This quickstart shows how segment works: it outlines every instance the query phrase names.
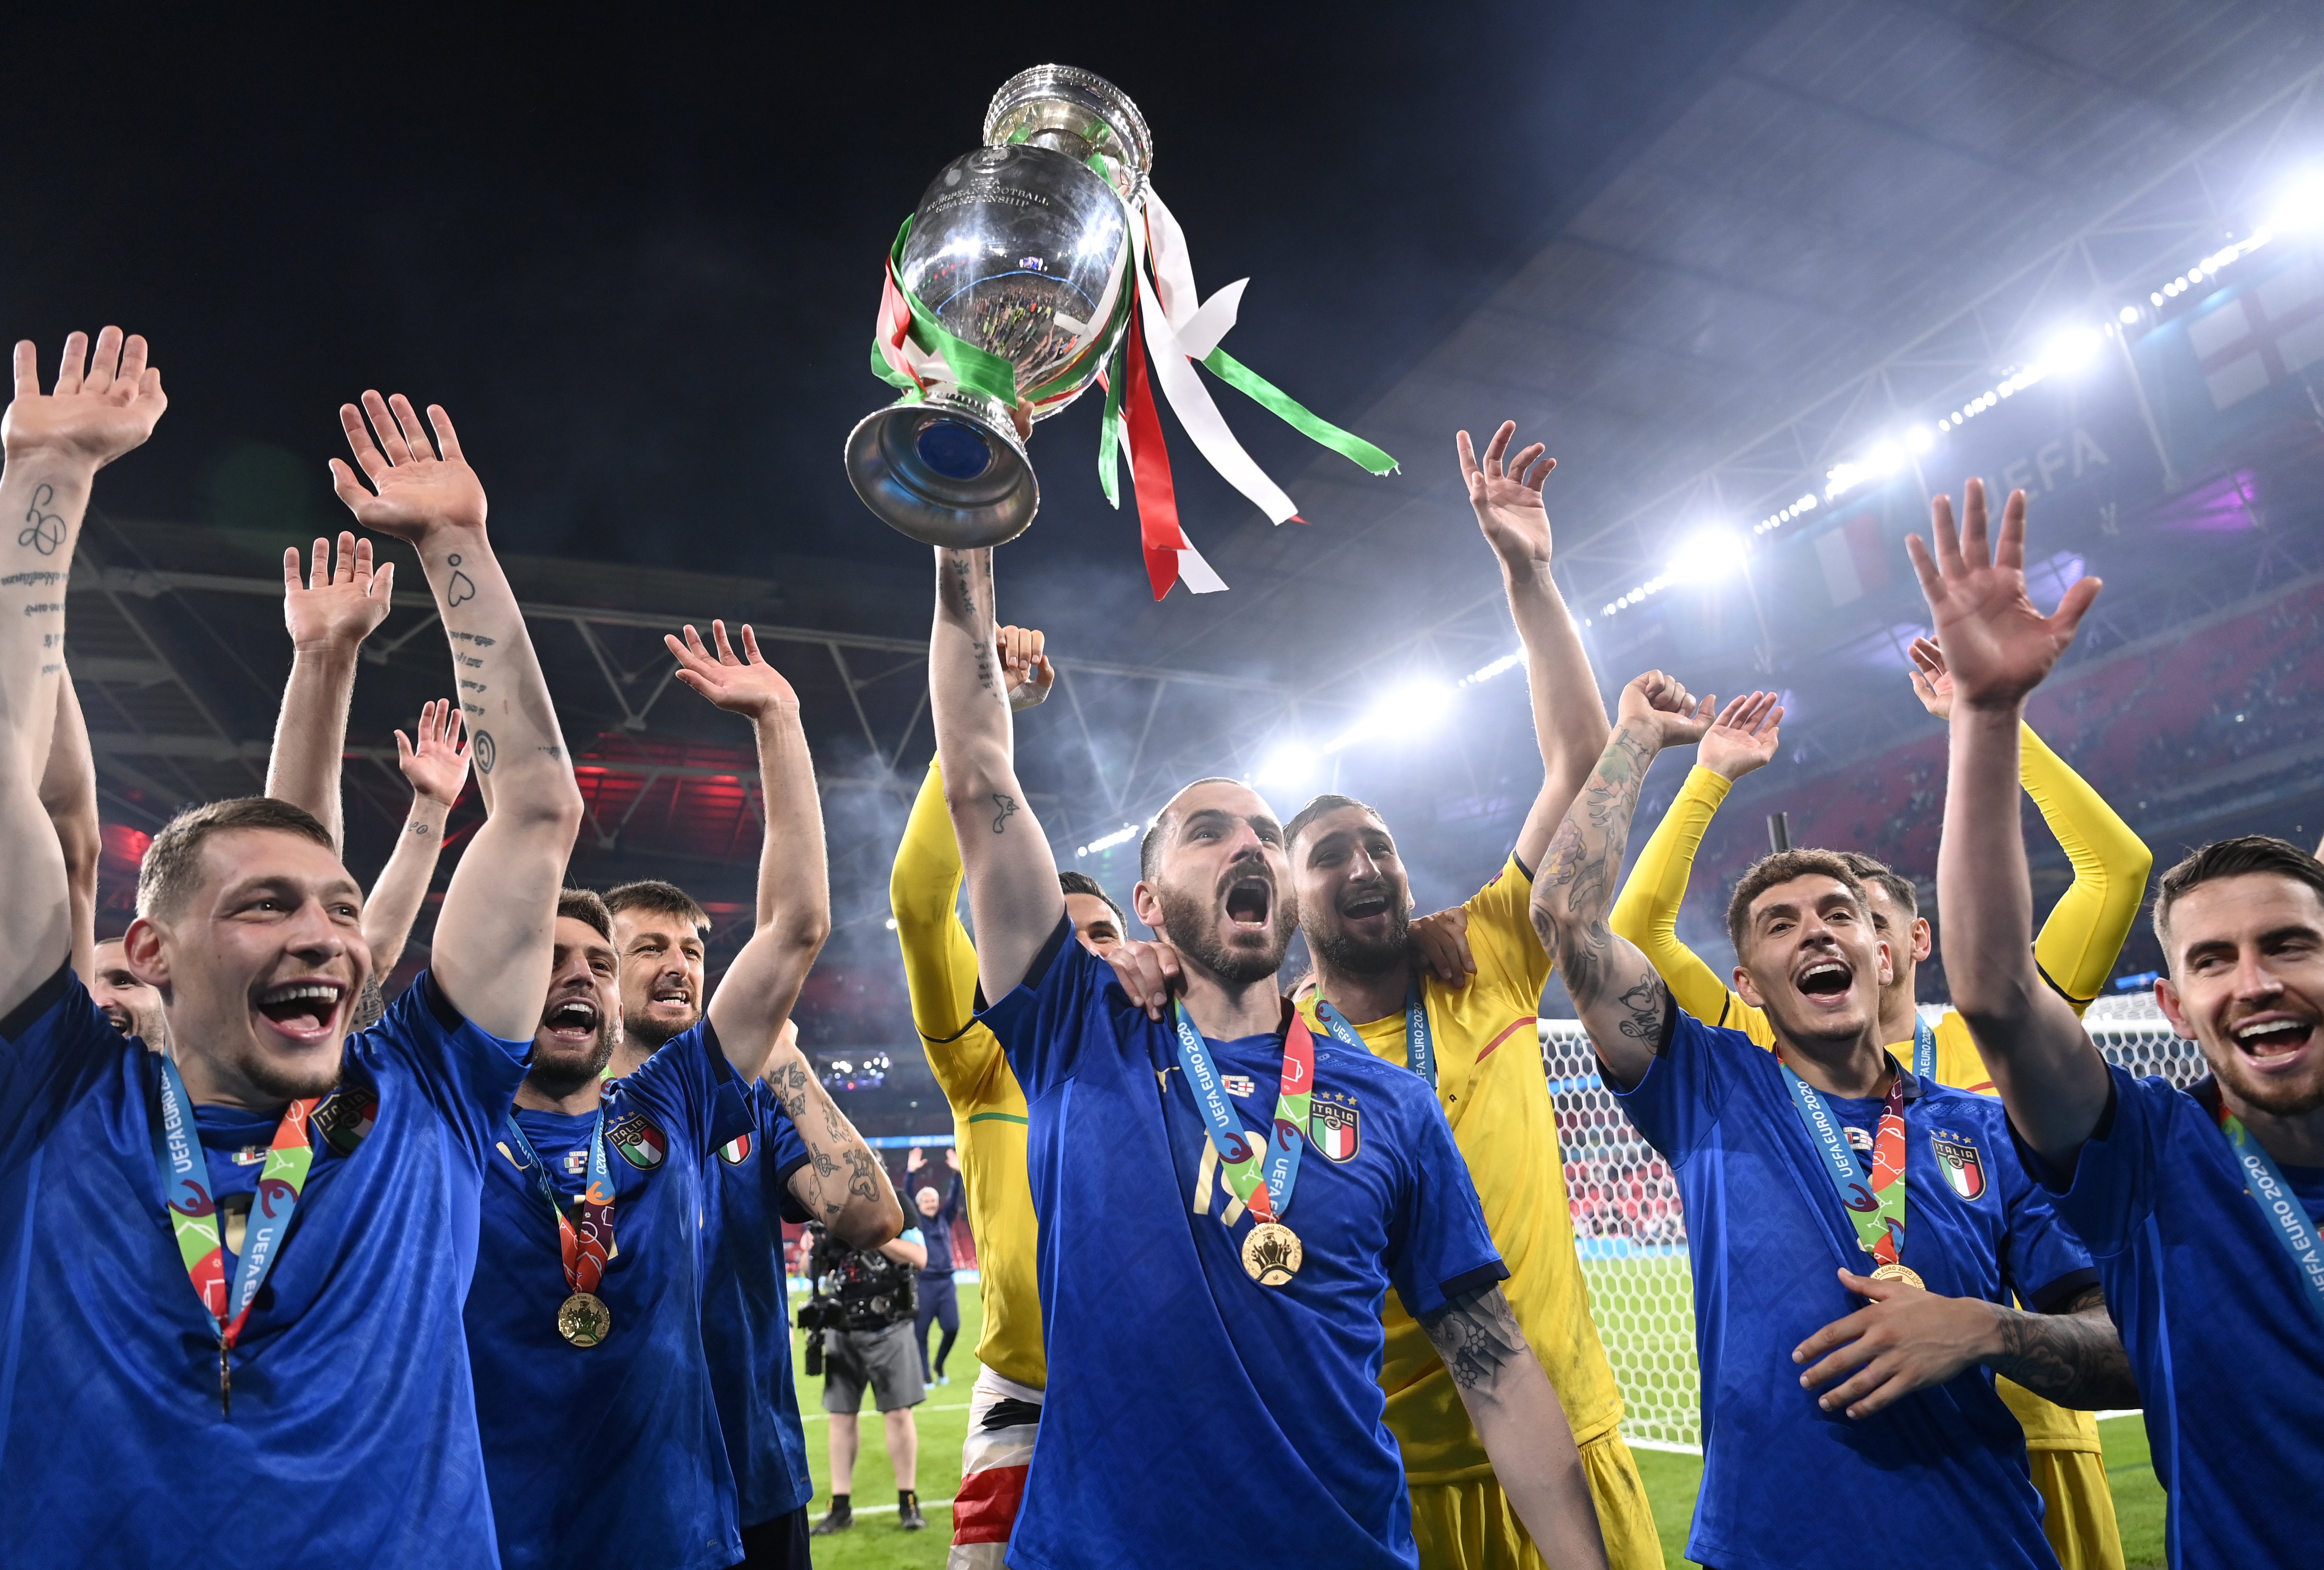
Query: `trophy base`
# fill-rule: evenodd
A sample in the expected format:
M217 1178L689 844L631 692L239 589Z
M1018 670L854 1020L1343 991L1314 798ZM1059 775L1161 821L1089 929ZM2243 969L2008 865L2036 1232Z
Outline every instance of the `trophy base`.
M925 400L903 401L868 415L850 432L844 457L852 485L869 508L890 527L925 544L957 550L997 546L1015 538L1032 522L1039 503L1038 480L1004 404L961 388L933 391Z

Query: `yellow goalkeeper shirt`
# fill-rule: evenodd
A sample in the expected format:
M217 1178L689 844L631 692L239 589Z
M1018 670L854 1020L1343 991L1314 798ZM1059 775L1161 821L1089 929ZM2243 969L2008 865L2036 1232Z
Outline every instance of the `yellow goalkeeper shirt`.
M1536 1015L1552 965L1529 921L1532 879L1513 855L1497 877L1466 903L1467 930L1478 973L1458 988L1425 975L1422 987L1437 1061L1438 1097L1472 1178L1490 1233L1510 1274L1502 1288L1532 1350L1552 1381L1580 1445L1614 1430L1623 1412L1619 1394L1589 1308L1588 1291L1575 1252L1554 1111L1545 1076ZM1386 1421L1400 1443L1408 1481L1417 1486L1488 1479L1492 1470L1454 1386L1424 1331L1390 1293L1383 1307L1387 1344L1379 1379L1387 1393ZM1390 1063L1407 1067L1406 1018L1400 1009L1392 1016L1354 1027L1370 1051ZM1312 1030L1323 1031L1310 996L1301 1006Z
M992 1031L973 1019L978 960L956 908L964 873L936 765L933 759L907 824L891 875L890 894L915 1022L933 1072L954 1113L956 1144L980 1273L983 1323L976 1354L982 1363L1019 1385L1046 1389L1046 1367L1036 1275L1037 1224L1027 1172L1027 1101Z
M2022 727L2021 781L2069 857L2075 876L2036 937L2035 955L2043 973L2080 1013L2102 989L2143 903L2153 854L2105 801L2030 730ZM1707 1023L1741 1030L1757 1044L1772 1048L1775 1037L1763 1011L1747 1003L1676 937L1676 919L1702 836L1731 785L1723 776L1697 764L1643 849L1609 918L1610 928L1643 950L1684 1011ZM2058 1407L2003 1378L1997 1388L2024 1427L2029 1449L2098 1450L2094 1416ZM1939 1083L1981 1094L1997 1091L1964 1020L1949 1009L1934 1027ZM1909 1039L1888 1046L1899 1061L1909 1064L1914 1044Z

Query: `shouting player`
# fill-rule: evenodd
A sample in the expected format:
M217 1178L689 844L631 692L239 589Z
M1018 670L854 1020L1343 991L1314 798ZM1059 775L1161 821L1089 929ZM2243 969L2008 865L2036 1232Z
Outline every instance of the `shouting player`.
M1558 830L1535 889L1533 910L1625 1113L1674 1170L1686 1213L1696 1307L1706 1462L1687 1555L1705 1565L1857 1565L1865 1549L1851 1535L1803 1533L1802 1522L1858 1518L1875 1500L1880 1532L1978 1565L2054 1566L2019 1430L1983 1371L1989 1367L2052 1399L2081 1408L2136 1403L2089 1259L2013 1157L2002 1109L1989 1098L1948 1089L1904 1069L1886 1052L1879 1001L1894 968L1856 873L1833 853L1796 849L1764 859L1743 876L1729 909L1738 993L1772 1022L1775 1050L1686 1015L1640 950L1607 928L1606 914L1641 782L1656 750L1701 737L1713 710L1655 671L1627 686L1608 750ZM1966 1298L1984 1340L1938 1343ZM2052 1315L2008 1309L2011 1295Z
M2185 1091L2107 1066L2065 1002L2043 986L2029 949L2030 889L2013 790L2024 701L2062 654L2098 586L2084 578L2043 618L2025 594L2024 493L2013 493L1989 550L1984 487L1970 479L1958 534L1948 496L1933 502L1934 554L1916 537L1909 545L1955 680L1949 797L1938 872L1947 974L2016 1129L2062 1214L2091 1247L2137 1376L2157 1475L2169 1493L2168 1562L2189 1570L2314 1563L2317 1533L2301 1507L2324 1482L2324 865L2292 845L2256 836L2205 845L2163 875L2153 921L2168 969L2155 993L2175 1030L2199 1042L2212 1076Z
M1452 1371L1505 1491L1545 1556L1560 1565L1604 1565L1604 1553L1571 1429L1499 1286L1506 1272L1434 1094L1418 1076L1311 1033L1277 993L1274 980L1296 923L1280 826L1255 791L1230 780L1198 781L1168 802L1144 842L1135 909L1165 944L1124 946L1109 965L1076 941L1052 855L1014 772L1006 676L995 642L991 552L940 551L930 692L945 790L967 875L988 1024L1026 1095L1049 1389L1008 1560L1020 1569L1213 1565L1221 1552L1215 1533L1190 1528L1183 1489L1157 1485L1157 1459L1174 1458L1185 1475L1222 1479L1254 1508L1235 1511L1230 1535L1238 1557L1361 1569L1415 1565L1408 1497L1376 1375L1384 1343L1378 1306L1391 1285ZM1346 1161L1311 1152L1309 1110L1327 1099L1364 1117L1363 1149Z
M73 334L53 392L41 392L30 345L18 346L0 510L26 522L0 531L0 858L10 872L0 914L0 1213L11 1244L1 1325L0 1560L13 1567L170 1563L198 1546L248 1564L292 1564L316 1557L383 1565L489 1567L496 1562L460 1312L473 1265L483 1163L523 1071L558 882L582 812L543 679L485 535L483 497L442 410L429 409L441 461L410 403L364 395L396 463L366 461L376 496L341 469L364 523L414 544L447 627L494 699L476 738L498 751L497 812L472 840L444 900L437 965L371 1030L351 1035L348 1023L372 969L359 892L322 825L296 807L263 799L217 802L180 814L150 846L124 948L130 970L161 994L170 1057L125 1042L66 969L68 900L60 853L34 793L55 716L65 583L94 471L146 438L164 402L143 341L106 328L95 347ZM256 1142L261 1163L231 1159Z
M952 1570L999 1570L1016 1519L1047 1381L1036 1272L1036 1222L1027 1168L1027 1098L991 1030L974 1017L978 958L957 910L964 873L959 847L945 804L939 759L933 758L908 817L891 874L890 895L914 1019L931 1067L951 1107L971 1228L977 1245L982 1322L961 1481L953 1506ZM1046 699L1056 675L1038 630L1001 627L997 638L1011 710L1019 712ZM1093 879L1067 872L1057 880L1077 940L1102 957L1125 937L1121 914Z
M1575 1434L1611 1563L1621 1567L1660 1566L1662 1548L1637 1467L1618 1432L1621 1399L1595 1327L1572 1237L1554 1108L1541 1069L1535 1019L1552 964L1528 919L1534 870L1581 781L1602 751L1609 727L1581 639L1551 576L1551 531L1541 489L1554 464L1537 443L1508 457L1515 423L1500 426L1480 459L1462 431L1458 449L1477 520L1498 559L1526 662L1545 780L1507 862L1463 909L1475 974L1456 986L1436 979L1409 952L1410 883L1391 833L1376 811L1345 796L1318 796L1286 827L1294 893L1315 968L1318 1001L1306 1006L1310 1028L1423 1076L1434 1088L1481 1202L1496 1247L1511 1273L1503 1288L1520 1330L1551 1380ZM1425 1567L1541 1565L1498 1483L1454 1379L1421 1325L1390 1299L1386 1305L1386 1422L1397 1438L1411 1491L1415 1538ZM1309 1114L1327 1159L1357 1159L1367 1134L1361 1112L1325 1094Z
M595 894L568 890L560 900L546 999L539 1006L533 1058L486 1180L479 1262L466 1316L502 1562L512 1570L613 1562L719 1570L744 1557L736 1491L704 1344L706 1187L721 1146L763 1132L752 1085L764 1069L800 1114L821 1092L794 1046L779 1051L778 1037L829 927L820 807L794 695L742 632L748 662L734 658L722 623L714 623L715 658L691 627L671 644L688 686L754 717L766 797L759 922L699 1019L609 1079L625 1015L613 919ZM844 1122L798 1118L813 1160L792 1167L793 1196L844 1230L877 1240L900 1227L900 1212L881 1175L848 1167L847 1156L869 1157ZM641 1011L670 1024L688 1003L661 985L656 963ZM796 1519L777 1534L777 1555L789 1555ZM730 1362L718 1371L737 1381L750 1372Z
M1680 1007L1704 1022L1739 1030L1762 1047L1772 1047L1775 1036L1765 1012L1745 1002L1676 937L1676 923L1698 845L1732 783L1771 762L1778 750L1782 709L1774 693L1752 693L1731 702L1698 743L1696 764L1640 854L1609 919L1610 930L1637 945L1666 979ZM2103 988L2141 907L2152 859L2149 850L2096 791L2028 729L2024 729L2022 783L2068 855L2075 877L2043 924L2034 950L2041 974L2080 1014ZM1841 852L1861 885L1875 931L1888 943L1893 974L1880 993L1881 1032L1891 1054L1938 1085L1990 1094L1994 1086L1963 1017L1950 1009L1932 1026L1915 1008L1918 967L1932 953L1931 924L1921 914L1914 882L1868 855ZM2065 1570L2121 1570L2124 1556L2094 1416L2059 1406L2004 1378L1996 1386L2024 1430L2033 1479L2044 1501L2043 1528ZM1914 689L1930 714L1945 720L1953 699L1951 680L1937 644L1920 639L1913 646Z

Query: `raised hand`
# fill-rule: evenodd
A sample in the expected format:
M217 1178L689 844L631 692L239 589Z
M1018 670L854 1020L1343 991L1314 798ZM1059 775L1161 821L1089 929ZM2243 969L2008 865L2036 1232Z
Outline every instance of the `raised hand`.
M342 425L363 479L341 458L329 460L335 490L363 526L414 542L442 526L483 530L488 504L480 479L464 458L454 426L440 405L429 405L428 424L436 436L433 447L410 402L401 392L384 400L376 392L365 391L361 410L352 403L341 406Z
M960 1170L955 1147L948 1146L944 1149L945 1162L948 1169L956 1173Z
M302 579L299 550L287 547L283 559L286 623L296 649L334 646L349 649L360 644L384 619L391 609L394 567L391 561L374 569L373 543L343 531L338 538L335 564L330 541L318 536L313 542L311 571Z
M2023 490L2010 494L1998 536L1988 551L1987 501L1980 479L1967 481L1963 527L1956 532L1950 497L1941 494L1932 503L1935 552L1917 535L1907 538L1907 549L1928 603L1956 697L1976 708L1999 709L2015 706L2046 677L2070 643L2082 616L2101 589L2100 580L2085 576L2067 590L2053 615L2042 616L2027 595L2024 570L2025 499Z
M1775 693L1754 692L1731 700L1702 736L1698 750L1698 762L1731 782L1773 761L1779 749L1779 726L1784 712Z
M1467 910L1457 905L1410 921L1407 940L1414 957L1439 981L1456 987L1464 986L1477 969L1467 935Z
M906 1168L907 1174L917 1172L927 1164L923 1150L919 1146L908 1149Z
M1514 421L1504 421L1490 439L1480 463L1474 452L1469 432L1457 432L1456 443L1470 500L1487 540L1504 559L1548 561L1552 549L1551 531L1543 499L1543 488L1557 460L1545 457L1545 444L1532 443L1505 463L1505 457L1517 429Z
M1914 691L1927 711L1941 720L1949 720L1953 700L1953 684L1941 651L1933 641L1917 636L1908 650L1914 667L1911 673Z
M29 340L18 342L14 348L13 400L0 421L0 446L12 464L39 455L87 465L91 472L135 448L148 439L167 405L157 368L147 365L148 346L142 335L124 336L114 326L100 331L92 357L88 335L76 331L68 336L55 387L46 395L40 391L36 346Z
M1653 670L1628 683L1620 695L1616 723L1650 739L1657 749L1697 743L1710 728L1717 713L1715 697L1707 695L1698 701L1677 679Z
M1039 630L1004 625L997 629L996 636L1002 664L1004 683L1012 712L1021 712L1041 704L1049 695L1057 672L1044 652L1045 636Z
M470 762L469 751L460 739L464 716L458 705L449 698L425 704L418 725L416 743L400 729L395 732L399 768L418 795L448 809L456 799L466 780Z
M790 684L762 658L752 627L745 623L741 629L743 654L737 658L722 619L712 622L715 655L706 646L695 626L687 624L684 640L666 633L665 643L678 660L678 679L724 710L758 719L785 708L796 712L799 702Z

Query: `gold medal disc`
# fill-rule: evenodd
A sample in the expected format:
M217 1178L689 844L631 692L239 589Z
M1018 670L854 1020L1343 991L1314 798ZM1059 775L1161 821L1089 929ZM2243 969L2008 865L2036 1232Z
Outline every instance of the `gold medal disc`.
M1925 1290L1925 1283L1916 1271L1900 1263L1883 1263L1873 1271L1870 1279L1877 1281L1895 1280L1914 1288Z
M1299 1237L1287 1227L1277 1222L1264 1222L1254 1226L1245 1239L1241 1251L1242 1264L1251 1279L1266 1287L1279 1287L1288 1283L1303 1263L1304 1252Z
M558 1329L563 1337L576 1347L588 1348L601 1344L610 1333L611 1316L608 1306L592 1292L575 1292L560 1307L558 1316Z

